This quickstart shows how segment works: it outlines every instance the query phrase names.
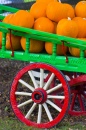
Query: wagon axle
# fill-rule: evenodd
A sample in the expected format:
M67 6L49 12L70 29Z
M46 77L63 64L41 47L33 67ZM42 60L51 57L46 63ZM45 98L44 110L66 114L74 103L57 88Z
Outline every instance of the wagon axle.
M32 100L36 103L40 103L40 104L44 103L47 99L47 94L45 90L41 88L39 88L35 90L32 94Z

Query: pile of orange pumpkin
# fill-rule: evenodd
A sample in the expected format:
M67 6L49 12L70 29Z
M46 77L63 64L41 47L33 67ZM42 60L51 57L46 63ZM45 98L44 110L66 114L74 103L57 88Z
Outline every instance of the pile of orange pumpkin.
M56 34L75 38L82 40L86 40L86 1L81 1L77 3L74 7L71 5L67 3L61 3L61 1L53 0L36 0L36 2L31 6L30 10L20 10L13 14L10 14L6 16L3 20L3 22L15 25L33 29L42 31ZM52 54L52 50L53 44L49 42L45 42L45 43L42 41L30 39L30 52L37 53L42 52L43 48L48 54ZM25 50L26 40L24 37L21 37L15 36L11 34L11 38L12 44L14 50L18 50L22 48L24 50ZM76 48L71 47L71 48L64 47L64 52L62 45L57 45L57 53L58 55L62 55L68 51L69 51L71 55L78 57L80 56L80 50ZM10 34L7 34L6 39L6 49L11 49L10 38ZM0 46L2 43L1 44L2 33L0 33L0 34ZM86 51L85 54L86 56Z

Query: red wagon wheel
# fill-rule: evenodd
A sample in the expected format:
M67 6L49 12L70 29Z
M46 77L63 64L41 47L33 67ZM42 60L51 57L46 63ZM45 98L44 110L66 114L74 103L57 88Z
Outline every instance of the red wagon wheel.
M86 115L86 75L81 75L75 78L70 80L69 83L69 84L71 88L71 95L72 99L69 111L69 114L77 116Z
M69 83L71 90L71 99L70 108L68 113L73 116L77 116L86 115L86 75L81 74L83 73L69 72L63 72L67 79ZM63 105L63 100L54 100L57 105L62 107Z
M41 63L34 63L25 67L21 70L18 72L13 81L10 93L10 99L13 110L18 119L27 125L39 128L50 128L54 126L60 122L62 120L66 113L68 109L70 98L70 93L69 88L67 82L65 78L61 72L55 68L47 64ZM33 74L33 70L37 70L36 69L40 71L40 82L39 84L37 83ZM57 106L53 101L53 99L59 99L63 100L63 106L61 107ZM44 83L44 71L46 71L46 69L50 76L47 81L48 82ZM51 85L53 81L54 79L55 87L54 85L52 89L51 86ZM54 92L57 91L57 95L54 95ZM58 90L61 89L61 92L56 90ZM50 74L51 72L51 76Z

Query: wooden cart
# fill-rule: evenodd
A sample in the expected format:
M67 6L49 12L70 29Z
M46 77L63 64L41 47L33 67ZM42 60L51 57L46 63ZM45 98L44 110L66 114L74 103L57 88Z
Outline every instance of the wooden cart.
M23 68L18 72L14 78L11 88L10 93L10 100L13 111L20 121L29 126L32 126L38 128L49 128L53 127L62 121L62 120L66 114L67 113L77 116L82 115L86 115L86 63L86 59L84 55L84 51L86 50L86 42L81 40L77 40L77 39L58 35L26 28L12 25L10 24L3 23L2 20L5 17L2 15L0 15L1 22L0 23L0 31L1 31L3 35L2 42L2 46L0 50L0 58L15 60L27 61L28 65ZM22 36L26 38L26 49L25 51L21 50L19 51L7 50L6 47L6 37L7 33L11 33L18 36ZM29 50L30 38L38 40L52 42L53 44L53 51L52 55L47 54L46 52L38 53L30 53ZM57 44L63 45L70 47L75 47L80 49L80 57L74 57L69 54L67 55L60 56L56 54L56 50ZM6 12L10 12L14 13L19 10L18 9L1 5L0 6L0 13ZM38 71L39 73L39 80L38 82L36 81L34 76L33 71ZM35 62L31 64L30 65L30 61Z

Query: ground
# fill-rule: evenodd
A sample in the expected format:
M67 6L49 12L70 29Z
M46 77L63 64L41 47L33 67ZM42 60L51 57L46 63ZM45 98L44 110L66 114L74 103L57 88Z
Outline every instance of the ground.
M9 94L12 82L16 74L20 69L28 64L27 62L15 61L10 60L6 59L5 60L1 59L0 60L0 117L8 116L12 116L14 115L11 108L9 98Z
M14 117L15 119L15 116L13 112L10 104L9 95L10 90L12 81L13 81L14 77L16 74L20 69L30 63L18 61L14 61L6 59L4 60L5 59L0 59L0 117ZM82 117L72 117L68 115L64 120L64 121L68 121L68 119L71 123L71 125L77 124L78 123L82 123L82 125L86 125L86 116Z

